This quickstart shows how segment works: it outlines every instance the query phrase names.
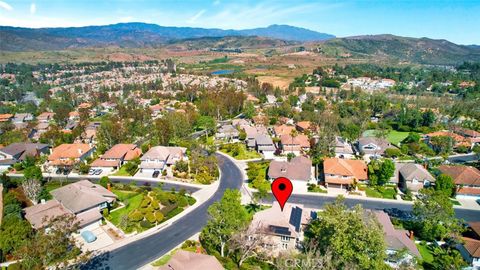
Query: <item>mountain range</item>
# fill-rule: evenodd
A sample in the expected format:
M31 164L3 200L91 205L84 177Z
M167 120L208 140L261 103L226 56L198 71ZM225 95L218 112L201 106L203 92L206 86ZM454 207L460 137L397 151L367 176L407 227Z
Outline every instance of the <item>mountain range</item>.
M335 36L302 28L285 25L272 25L264 28L260 28L241 30L229 30L183 27L167 27L154 24L138 23L121 23L112 25L60 28L39 28L37 29L0 26L0 50L11 51L50 50L56 50L74 48L109 46L132 47L142 47L146 46L153 47L177 40L210 37L243 36L254 36L291 41L316 41L334 38Z

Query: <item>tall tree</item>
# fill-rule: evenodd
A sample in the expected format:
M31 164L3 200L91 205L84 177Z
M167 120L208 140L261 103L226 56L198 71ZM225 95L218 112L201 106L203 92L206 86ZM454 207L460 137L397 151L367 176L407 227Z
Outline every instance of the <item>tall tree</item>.
M360 205L350 209L344 204L342 199L339 198L335 203L326 205L325 210L319 213L319 217L308 224L305 232L306 244L317 248L321 255L325 255L331 252L331 255L338 269L342 269L349 265L355 265L360 269L382 269L386 267L384 261L386 257L383 231L375 216L370 212L365 212Z
M210 218L207 224L202 231L201 236L202 242L218 251L223 258L225 256L226 246L227 244L235 233L243 229L248 225L250 218L246 209L241 204L241 195L239 191L227 189L224 194L224 195L220 201L216 202L209 207L208 211Z
M448 197L450 197L454 194L455 184L452 178L452 177L449 176L444 174L442 174L438 176L435 183L435 190L439 191L443 193Z
M419 199L414 202L413 208L413 212L420 224L420 233L421 237L427 240L444 239L447 237L456 237L462 232L463 228L459 220L456 220L452 202L449 197L445 195L445 193L431 189L424 189L420 191L423 196L420 196Z

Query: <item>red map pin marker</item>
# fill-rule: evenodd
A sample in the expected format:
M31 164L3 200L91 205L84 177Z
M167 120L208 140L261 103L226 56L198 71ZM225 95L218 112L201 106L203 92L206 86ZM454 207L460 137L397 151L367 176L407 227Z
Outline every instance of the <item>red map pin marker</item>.
M279 177L274 180L271 184L271 189L283 212L283 210L284 206L291 194L293 189L293 186L291 182L288 178L283 177Z

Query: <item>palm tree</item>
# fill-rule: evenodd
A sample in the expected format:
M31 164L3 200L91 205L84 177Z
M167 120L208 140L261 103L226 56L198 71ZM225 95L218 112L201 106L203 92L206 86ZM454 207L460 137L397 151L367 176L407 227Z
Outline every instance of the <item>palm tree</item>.
M292 140L291 151L293 154L293 144L294 138L298 136L298 131L296 129L292 129L290 133L291 138Z

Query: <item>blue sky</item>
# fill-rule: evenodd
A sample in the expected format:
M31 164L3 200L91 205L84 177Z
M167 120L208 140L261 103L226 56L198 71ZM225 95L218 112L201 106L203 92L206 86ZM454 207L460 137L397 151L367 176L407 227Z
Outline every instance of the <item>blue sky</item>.
M461 44L480 44L480 0L461 1L425 0L408 1L404 0L384 1L344 1L274 0L210 0L206 1L194 0L116 0L0 0L0 25L31 27L49 27L98 25L122 22L145 22L168 26L184 26L231 29L241 29L267 26L273 24L286 24L303 27L322 32L333 34L340 37L354 35L391 33L396 35L445 39Z

